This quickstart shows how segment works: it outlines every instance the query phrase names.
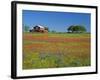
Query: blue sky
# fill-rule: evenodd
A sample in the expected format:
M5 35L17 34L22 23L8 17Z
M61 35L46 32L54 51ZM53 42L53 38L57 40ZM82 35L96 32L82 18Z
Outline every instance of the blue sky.
M50 31L54 30L58 32L67 32L67 28L72 25L82 25L86 27L88 33L89 31L90 33L90 25L91 27L90 23L91 25L90 21L91 15L88 13L78 13L64 12L58 12L44 11L39 11L27 10L23 10L22 16L23 22L23 24L29 26L30 28L35 26L36 25L41 25L49 28Z

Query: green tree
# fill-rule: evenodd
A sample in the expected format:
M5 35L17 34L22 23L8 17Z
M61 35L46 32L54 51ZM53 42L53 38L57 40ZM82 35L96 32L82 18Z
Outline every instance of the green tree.
M26 26L25 24L24 28L24 32L28 32L29 30L29 26Z
M78 33L86 32L86 28L84 26L80 25L73 25L69 26L67 30L69 31L67 32L70 32L75 33L73 32Z
M48 27L44 27L45 29L45 30L49 31L49 28Z

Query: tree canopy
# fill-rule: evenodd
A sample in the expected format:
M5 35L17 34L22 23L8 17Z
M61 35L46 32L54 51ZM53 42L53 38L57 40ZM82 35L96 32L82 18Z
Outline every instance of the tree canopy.
M29 30L29 26L26 26L25 24L24 28L24 32L28 32Z
M44 27L45 29L45 30L49 31L49 28L48 27Z
M84 26L80 25L72 25L70 26L69 26L67 30L69 31L67 32L78 33L86 32L86 28Z

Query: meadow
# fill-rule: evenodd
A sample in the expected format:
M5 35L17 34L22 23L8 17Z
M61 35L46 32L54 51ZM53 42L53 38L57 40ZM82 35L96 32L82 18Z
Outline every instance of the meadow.
M38 33L24 32L23 35L23 69L31 69L48 68L52 68L69 67L78 67L89 66L91 65L91 61L90 56L91 56L90 52L91 54L90 45L91 47L90 42L90 34L88 33L89 34L84 33L76 34L78 33L72 34L74 33Z

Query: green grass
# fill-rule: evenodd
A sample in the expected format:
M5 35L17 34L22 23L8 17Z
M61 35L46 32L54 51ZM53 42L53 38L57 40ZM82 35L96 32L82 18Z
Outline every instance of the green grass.
M45 35L48 35L50 37L66 37L68 38L73 37L77 37L75 38L80 37L90 37L90 34L88 33L48 33ZM35 37L36 36L40 36L40 37L44 35L46 34L41 33L25 33L23 34L31 35Z

